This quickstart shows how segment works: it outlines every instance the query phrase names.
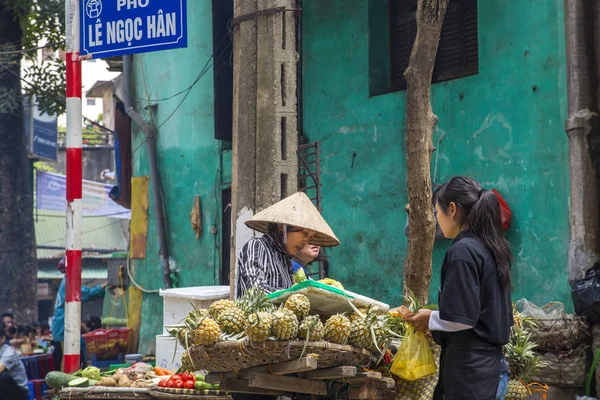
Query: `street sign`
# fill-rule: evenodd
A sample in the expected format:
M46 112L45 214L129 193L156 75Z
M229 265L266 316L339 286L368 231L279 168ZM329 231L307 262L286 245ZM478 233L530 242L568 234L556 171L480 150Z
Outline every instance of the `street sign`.
M37 108L35 97L31 100L25 97L24 102L25 131L27 139L29 156L32 158L53 161L57 161L57 138L58 132L57 117L41 113L42 112Z
M81 36L81 55L91 55L95 58L106 58L129 54L141 53L187 47L187 0L81 0L80 28Z

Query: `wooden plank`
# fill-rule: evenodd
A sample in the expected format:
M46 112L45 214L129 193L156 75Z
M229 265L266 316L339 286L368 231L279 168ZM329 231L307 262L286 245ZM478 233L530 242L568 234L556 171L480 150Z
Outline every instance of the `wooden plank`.
M284 375L303 372L312 371L317 369L317 357L313 356L309 356L302 358L283 363L271 365L270 372L275 375Z
M366 372L361 372L356 374L356 376L348 379L344 379L344 382L352 384L359 384L364 383L370 381L374 381L378 382L382 381L383 378L380 372L368 371Z
M206 375L205 380L206 382L211 384L218 383L224 378L234 378L248 379L251 374L256 373L269 373L275 375L285 375L317 370L318 360L316 356L308 356L301 359L298 359L283 363L266 365L249 368L241 370L236 373L214 373Z
M312 371L307 374L307 379L319 379L323 380L338 379L343 379L355 377L357 373L356 367L350 366L343 366L337 367L324 369L320 369L315 371Z
M278 396L283 394L285 392L279 391L271 390L249 386L249 382L247 380L228 378L226 378L221 381L219 390L236 393L242 393L257 394L273 396Z
M262 373L254 373L250 375L248 382L250 387L296 393L303 393L319 395L327 395L327 387L325 382L297 378L282 376L278 376Z
M210 373L205 376L205 382L211 384L218 384L224 379L233 377L232 374L226 373Z

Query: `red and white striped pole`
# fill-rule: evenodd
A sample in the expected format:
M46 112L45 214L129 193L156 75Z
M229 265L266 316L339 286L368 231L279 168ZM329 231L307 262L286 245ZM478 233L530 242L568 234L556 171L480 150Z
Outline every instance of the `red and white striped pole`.
M80 369L81 308L82 234L82 106L81 102L82 90L82 80L80 50L80 0L66 0L66 102L67 124L66 177L67 223L66 254L66 286L64 356L64 372L71 373Z

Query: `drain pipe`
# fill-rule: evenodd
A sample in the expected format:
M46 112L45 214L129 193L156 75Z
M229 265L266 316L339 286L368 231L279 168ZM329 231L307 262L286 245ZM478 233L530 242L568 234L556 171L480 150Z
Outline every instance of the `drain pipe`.
M131 92L132 86L131 82L132 72L132 55L127 55L123 57L123 66L124 102L126 113L142 130L144 134L147 147L149 167L155 217L160 249L159 250L160 255L164 289L172 287L167 234L165 211L163 194L158 165L157 150L156 139L157 141L157 132L153 124L146 123L140 115L135 110L132 106L131 99Z
M596 89L593 28L594 22L591 2L584 0L565 0L565 29L567 70L568 116L565 126L569 144L570 188L570 224L571 230L568 263L568 276L571 283L584 277L587 270L599 260L600 248L599 239L600 217L598 201L598 175L596 167L597 156L595 152L598 135L598 117L595 96Z

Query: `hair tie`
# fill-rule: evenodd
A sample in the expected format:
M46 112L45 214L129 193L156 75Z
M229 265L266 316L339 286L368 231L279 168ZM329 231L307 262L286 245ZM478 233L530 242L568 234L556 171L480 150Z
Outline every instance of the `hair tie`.
M486 191L486 189L482 189L479 191L478 198L479 199L480 199L485 191Z

